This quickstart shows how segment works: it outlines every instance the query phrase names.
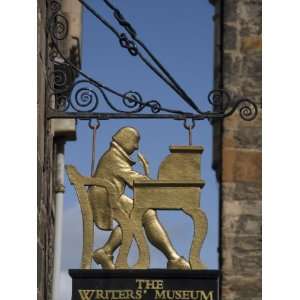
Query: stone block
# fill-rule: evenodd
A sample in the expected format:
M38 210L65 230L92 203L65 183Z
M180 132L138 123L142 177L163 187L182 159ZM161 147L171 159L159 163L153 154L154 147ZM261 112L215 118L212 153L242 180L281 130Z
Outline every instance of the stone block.
M261 270L261 254L255 255L251 252L248 256L244 252L243 255L233 255L232 260L233 264L233 268L236 274L244 275L246 274L250 274L257 275L258 270Z
M222 259L222 272L227 271L233 270L233 265L232 256L230 248L226 248L224 244L226 243L223 243L222 246L223 246ZM227 249L226 250L226 251L223 250Z
M249 255L253 254L256 255L261 256L262 248L262 241L261 237L260 232L257 232L256 235L241 236L239 235L233 237L233 252L241 254L246 253Z
M227 195L226 199L223 199L223 215L225 219L229 216L237 216L239 217L243 215L256 216L261 216L261 201L257 200L245 200L241 201L232 199L234 195L232 193L231 197Z
M261 205L261 183L259 182L227 182L222 184L222 195L223 203L231 201L239 202L246 202L246 205ZM253 204L253 202L257 202L257 204ZM241 206L245 204L241 203Z
M245 96L253 101L257 104L259 109L261 108L262 98L261 92L262 86L260 79L258 82L256 79L248 77L248 78L243 77L240 81L240 88L241 96L244 97L246 97ZM248 122L251 127L253 122L253 121L249 122Z
M223 300L233 299L236 300L252 300L261 299L261 276L257 275L253 275L247 277L243 276L238 276L234 274L228 274L228 276L224 277L224 282L222 290Z
M236 187L236 183L232 182L226 182L228 183L223 183L222 186L222 193L225 195L232 195L234 192Z
M262 5L262 4L261 0L244 0L242 1L238 1L237 10L237 12L238 18L246 21L251 24L254 20L261 23Z
M250 251L247 253L244 249L242 254L233 253L229 256L226 252L223 256L223 261L222 268L223 274L225 273L238 275L246 278L248 277L259 276L261 268L261 251L257 250L258 251ZM229 251L233 251L230 248ZM223 278L227 278L224 275Z
M241 68L242 58L239 56L234 56L230 53L225 53L224 55L223 68L224 76L224 80L231 81L234 79L234 80L238 81L240 72L241 72Z
M237 149L225 148L223 151L223 178L222 176L224 182L261 182L261 151L250 151Z
M252 211L252 214L235 215L235 213L239 213L239 209L242 213L242 208L236 204L234 205L229 205L225 204L225 206L227 210L229 206L232 210L227 215L223 215L223 230L228 232L231 235L253 235L257 234L261 232L261 218L258 213L257 217L254 212L256 211ZM236 210L232 209L232 207L236 209Z
M41 289L42 279L43 271L44 255L42 247L41 247L38 242L37 247L37 288L40 289Z
M238 16L237 12L237 8L238 0L227 0L225 1L224 2L224 16L225 22L236 22L237 20L237 16Z
M254 235L252 235L234 234L230 232L224 232L222 236L222 246L225 251L223 252L225 253L231 257L234 253L237 254L241 254L244 252L248 254L251 253L257 254L255 255L261 254L262 245L262 241L261 237L260 232L258 232Z
M244 214L240 216L238 222L237 221L235 230L237 234L250 234L256 234L261 232L261 219L260 214L258 211L258 216L255 215L255 210L253 215L253 213L250 215Z
M262 196L261 193L261 183L259 182L238 182L235 184L235 188L233 194L233 198L234 200L243 201L247 201L250 203L252 203L251 199L252 200L258 200L260 201Z
M235 144L236 147L241 148L257 149L261 149L262 136L261 135L261 130L257 128L253 127L244 127L233 132L233 137Z
M236 130L241 126L241 122L243 122L243 119L242 121L238 112L235 112L234 114L230 116L225 119L224 119L223 123L224 127L224 130L230 129L232 130Z
M262 62L261 60L262 58L260 53L256 53L258 54L253 54L249 55L249 54L243 56L243 58L241 62L241 77L248 78L252 78L258 81L262 80L261 79L262 69Z
M224 24L224 49L227 50L232 50L236 49L237 45L237 28L233 26Z
M223 135L223 147L228 148L235 148L252 149L256 149L260 150L261 148L261 130L257 128L249 127L242 127L244 128L239 128L239 130L231 130L225 129Z
M257 36L249 36L241 38L241 51L245 53L261 51L262 47L262 45L261 36L255 35Z
M249 25L250 24L242 21L240 25L240 29L239 33L240 37L244 37L257 36L261 36L262 32L262 26L260 22L255 22L254 20L250 27Z

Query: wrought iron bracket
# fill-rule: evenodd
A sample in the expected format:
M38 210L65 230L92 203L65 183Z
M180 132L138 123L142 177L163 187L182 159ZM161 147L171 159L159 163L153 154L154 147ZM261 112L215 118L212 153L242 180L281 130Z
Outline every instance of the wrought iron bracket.
M127 40L126 44L134 46L137 55L141 52L135 42L148 54L161 71L158 75L157 69L153 70L144 56L140 57L146 64L172 88L194 110L186 111L165 107L157 100L145 100L140 93L132 90L125 92L120 92L107 86L90 76L81 69L79 42L77 44L78 49L72 48L67 58L60 49L60 45L68 36L69 22L62 11L60 1L47 0L48 10L47 30L49 42L47 80L47 119L60 118L67 118L87 120L93 118L100 120L119 119L164 119L183 120L187 119L198 120L210 120L226 118L238 110L241 118L247 121L251 121L257 116L258 110L256 103L247 98L234 99L227 91L219 89L211 90L206 98L213 108L209 111L202 111L178 84L155 57L137 37L137 33L120 12L107 1L103 1L113 10L120 25L124 27L134 41ZM119 37L121 46L125 46L124 33L120 34L105 21L104 24L109 28ZM82 0L78 1L102 22L101 16ZM102 103L106 103L110 111L102 111Z

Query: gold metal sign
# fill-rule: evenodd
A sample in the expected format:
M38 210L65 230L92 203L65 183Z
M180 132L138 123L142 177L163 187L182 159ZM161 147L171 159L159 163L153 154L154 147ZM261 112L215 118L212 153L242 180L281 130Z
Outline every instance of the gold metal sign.
M137 129L130 127L122 127L113 137L109 148L100 159L92 177L81 176L74 166L70 165L66 167L71 184L75 187L82 213L83 227L83 247L81 263L81 269L91 269L92 259L104 269L148 269L150 262L149 250L147 240L167 257L167 269L206 269L199 256L200 251L207 232L207 217L199 206L200 193L205 183L200 177L200 156L204 149L200 146L170 146L170 153L163 161L160 166L157 181L149 178L149 168L146 160L140 153L138 157L144 166L145 176L133 170L134 161L130 158L131 154L139 148L140 135ZM157 217L156 210L181 210L193 219L194 227L194 235L188 260L178 255L169 238L167 233ZM94 250L94 225L102 230L112 230L110 237L103 247ZM130 247L134 239L140 252L137 263L130 267L127 261ZM134 196L132 200L124 194L126 185L133 189ZM119 248L119 253L114 263L113 253ZM113 220L120 224L113 229Z

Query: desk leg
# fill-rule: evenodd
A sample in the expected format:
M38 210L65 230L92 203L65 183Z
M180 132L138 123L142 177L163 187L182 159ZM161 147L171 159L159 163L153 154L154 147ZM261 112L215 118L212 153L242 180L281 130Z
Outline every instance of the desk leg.
M138 262L131 268L136 269L148 269L150 264L149 248L146 240L144 231L142 221L143 216L147 209L140 209L134 208L131 214L131 218L133 229L134 235L139 251L139 257Z
M204 212L199 208L192 209L190 208L183 208L183 211L187 214L193 219L194 225L194 235L193 240L190 251L190 259L189 257L190 264L192 269L205 269L206 267L201 261L200 256L199 258L199 253L202 247L205 237L206 237L208 225L207 218Z

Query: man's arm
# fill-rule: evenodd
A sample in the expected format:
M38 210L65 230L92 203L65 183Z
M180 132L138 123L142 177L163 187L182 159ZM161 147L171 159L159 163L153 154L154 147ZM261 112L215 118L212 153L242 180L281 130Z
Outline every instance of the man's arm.
M127 166L129 167L122 166L124 167L120 168L120 171L118 175L126 182L128 186L133 187L133 184L134 180L149 180L149 178L148 177L141 174L131 169L131 167Z

